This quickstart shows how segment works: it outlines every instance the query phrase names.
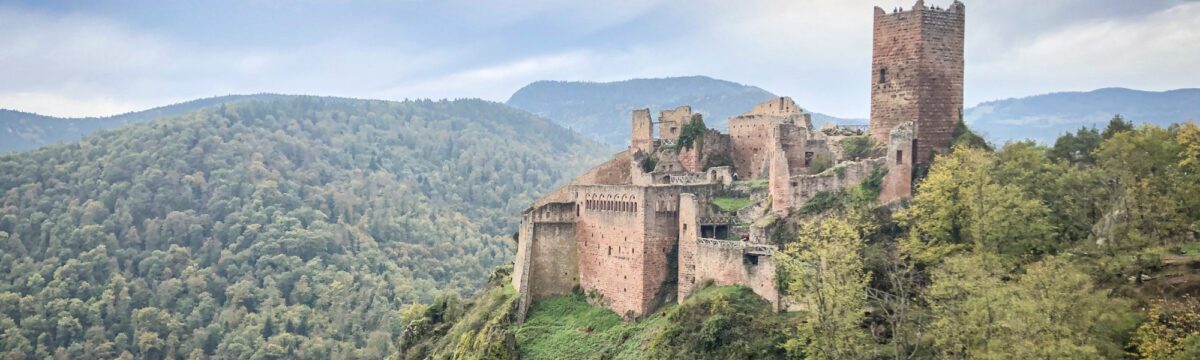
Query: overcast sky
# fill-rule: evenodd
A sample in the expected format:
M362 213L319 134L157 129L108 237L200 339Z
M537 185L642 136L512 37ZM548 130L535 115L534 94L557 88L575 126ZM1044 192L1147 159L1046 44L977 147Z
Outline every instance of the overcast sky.
M840 116L864 117L868 114L872 5L909 8L915 0L705 0L569 1L565 0L311 1L256 0L246 1L0 1L0 107L60 116L109 115L208 96L265 92L387 99L476 97L503 102L519 87L536 80L612 81L633 78L702 75L758 86L781 95L790 95L808 109ZM966 105L983 101L1049 92L1118 86L1149 90L1200 87L1200 0L967 0ZM948 6L951 0L927 0L928 5Z

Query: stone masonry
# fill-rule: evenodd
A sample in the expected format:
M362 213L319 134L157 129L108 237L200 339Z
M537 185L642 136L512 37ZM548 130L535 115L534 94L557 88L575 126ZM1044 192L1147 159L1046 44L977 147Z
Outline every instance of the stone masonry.
M918 164L926 164L931 160L933 152L946 149L952 141L955 128L960 120L963 101L965 6L956 0L947 10L926 7L923 0L918 0L911 10L888 13L881 8L875 7L871 87L870 132L877 143L886 144L890 130L905 121L917 122L917 152L914 156Z
M805 215L799 210L818 194L840 192L881 176L880 205L912 197L914 168L950 144L962 102L964 5L956 0L948 9L929 8L920 0L912 10L887 13L876 7L870 133L878 145L871 157L848 159L841 143L848 136L863 136L860 130L845 128L814 130L809 114L788 97L772 98L729 120L728 135L709 129L690 149L677 143L683 126L701 117L686 106L661 111L655 123L650 109L632 110L630 147L537 201L522 213L512 284L519 293L516 316L520 323L533 301L580 291L591 304L604 306L627 319L637 319L670 302L684 301L700 284L745 285L771 303L776 310L788 308L777 283L776 246L788 240L770 238ZM717 197L746 199L751 205L737 209L719 208ZM833 167L813 167L817 158Z

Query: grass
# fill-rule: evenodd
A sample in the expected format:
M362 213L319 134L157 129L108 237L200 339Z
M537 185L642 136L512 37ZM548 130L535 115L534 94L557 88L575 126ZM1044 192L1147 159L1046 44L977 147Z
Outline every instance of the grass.
M680 305L669 305L638 322L625 322L615 313L605 308L589 305L578 295L560 296L539 301L530 309L525 323L514 330L521 359L634 359L657 358L697 358L701 354L710 354L714 358L776 358L780 355L778 347L783 341L782 332L795 326L787 321L787 317L772 313L768 303L744 286L709 286L697 291Z
M769 186L769 179L753 179L751 180L742 180L736 181L732 184L736 187L744 187L749 189L753 191L766 190Z
M1188 243L1180 246L1180 250L1184 255L1193 256L1200 256L1200 242L1191 242L1193 243Z
M718 197L713 199L712 203L722 210L723 212L734 213L741 209L753 204L752 200L748 198L738 198Z
M581 297L568 295L541 300L531 308L526 321L515 332L522 359L643 359L643 346L646 336L655 332L647 330L660 327L663 320L661 315L654 315L640 322L625 322L615 313L608 309L587 304Z

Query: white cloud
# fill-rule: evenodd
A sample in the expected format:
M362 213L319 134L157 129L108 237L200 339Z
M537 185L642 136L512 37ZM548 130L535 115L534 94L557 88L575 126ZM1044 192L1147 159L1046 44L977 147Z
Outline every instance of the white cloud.
M185 31L172 33L170 26L146 27L94 13L60 13L0 7L0 107L64 116L107 115L202 97L235 93L272 92L395 99L478 97L501 102L521 86L536 80L612 81L638 77L705 75L752 85L795 98L807 108L842 116L867 115L872 8L869 3L835 0L691 0L582 2L563 0L452 0L450 5L429 11L454 15L430 24L340 34L336 22L305 34L315 38L293 37L277 28L248 26L245 31L258 31L256 41L199 41ZM1028 0L984 1L967 0L967 103L1060 90L1081 90L1109 86L1161 89L1200 86L1192 74L1200 63L1200 3L1175 0ZM334 19L372 24L401 23L365 5L368 11ZM910 7L915 0L876 0L883 8ZM926 4L946 6L951 0L926 0ZM442 36L443 29L474 29Z
M969 89L980 89L975 98L980 100L1062 90L1089 90L1095 88L1117 86L1156 90L1198 86L1199 76L1195 76L1196 67L1200 64L1200 2L1175 5L1144 17L1100 20L1076 24L1034 36L991 59L979 59L977 67L969 69ZM986 88L975 84L987 84Z

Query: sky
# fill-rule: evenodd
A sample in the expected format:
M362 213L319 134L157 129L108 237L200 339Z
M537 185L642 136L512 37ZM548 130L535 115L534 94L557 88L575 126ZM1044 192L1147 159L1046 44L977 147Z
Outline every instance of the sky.
M523 85L539 80L612 81L636 78L701 75L752 85L792 98L808 109L837 116L865 118L868 113L873 6L910 8L916 0L644 0L630 1L506 0L372 1L300 0L22 1L0 0L0 107L56 116L106 116L210 96L266 92L397 100L409 98L480 98L502 102ZM1106 87L1164 90L1200 86L1200 0L963 0L967 9L965 102L968 107L983 101L1061 91L1083 91ZM928 0L925 4L947 7L951 0Z

